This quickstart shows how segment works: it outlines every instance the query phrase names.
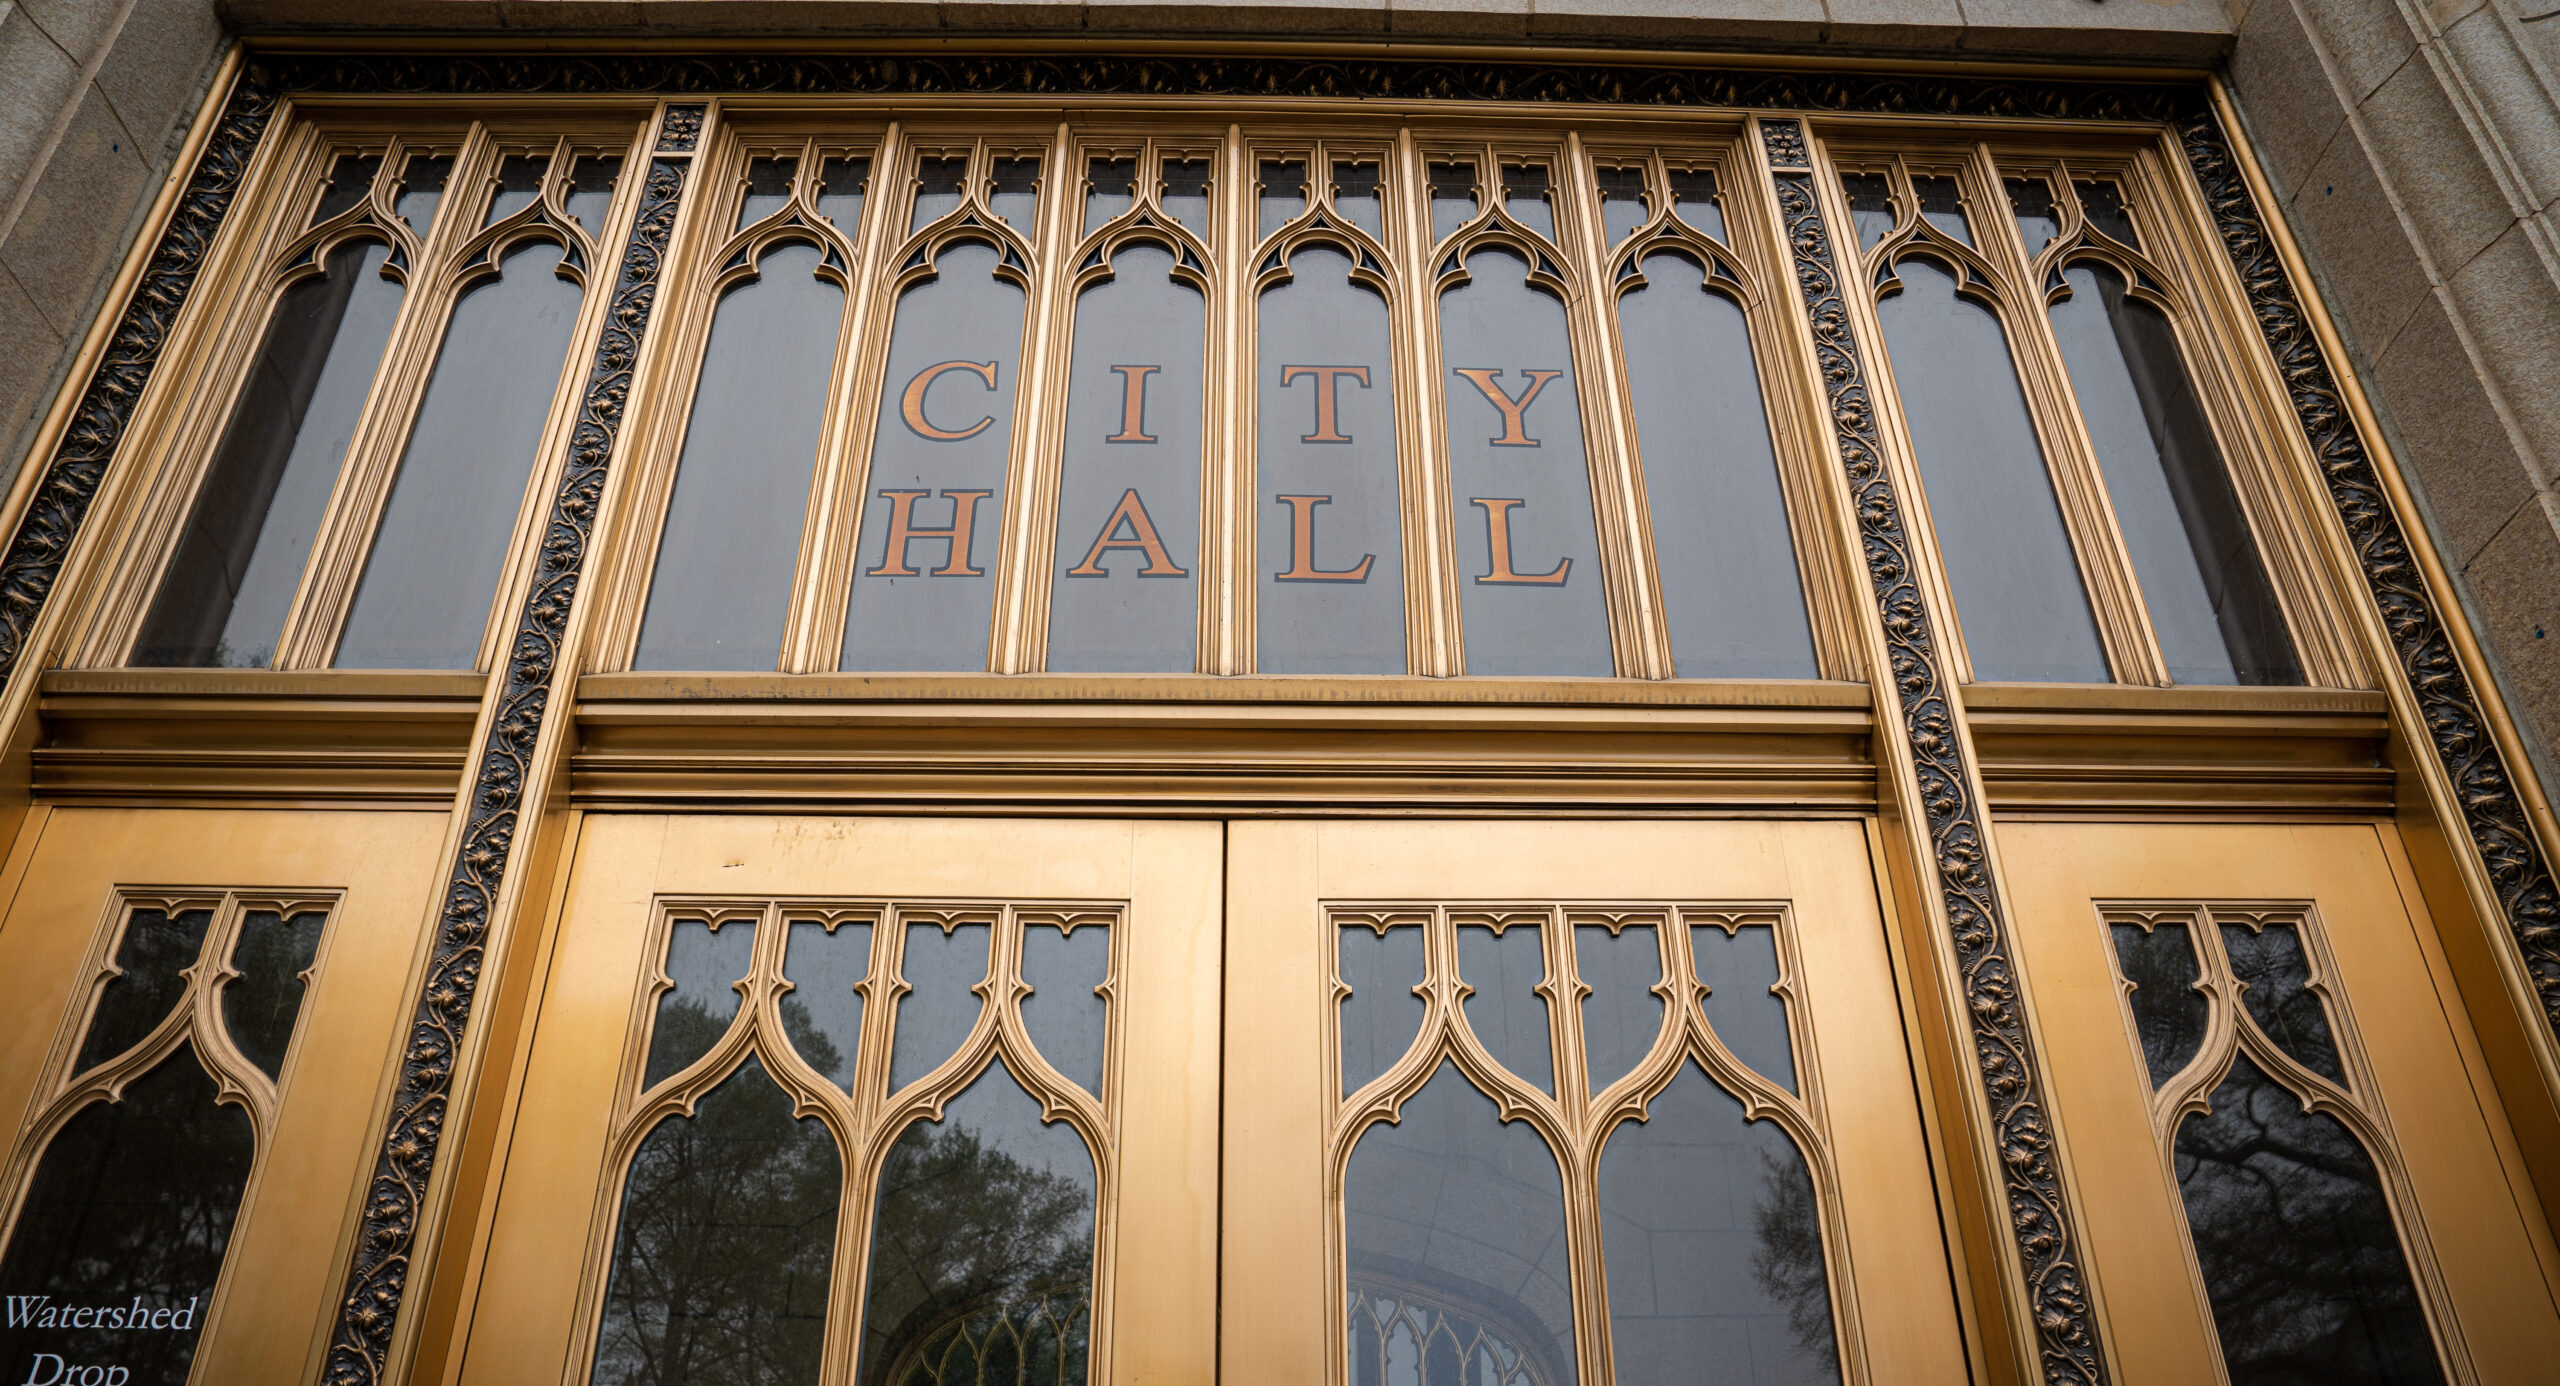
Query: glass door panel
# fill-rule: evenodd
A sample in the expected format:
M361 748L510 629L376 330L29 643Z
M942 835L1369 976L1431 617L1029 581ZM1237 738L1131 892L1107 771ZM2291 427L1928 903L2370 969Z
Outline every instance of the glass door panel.
M1205 1380L1214 1372L1220 831L1216 824L598 816L583 822L545 981L486 1258L467 1297L462 1381L931 1383Z
M2459 1018L2444 1007L2453 990L2429 923L2411 918L2414 883L2389 827L2005 823L1999 833L2061 1134L2068 1148L2110 1341L2124 1380L2394 1382L2543 1380L2560 1353L2552 1248L2503 1121L2478 1103L2488 1075Z
M1867 839L1857 823L1252 823L1229 827L1226 1083L1225 1157L1221 1367L1229 1385L1648 1386L1652 1383L1962 1382L1967 1370Z

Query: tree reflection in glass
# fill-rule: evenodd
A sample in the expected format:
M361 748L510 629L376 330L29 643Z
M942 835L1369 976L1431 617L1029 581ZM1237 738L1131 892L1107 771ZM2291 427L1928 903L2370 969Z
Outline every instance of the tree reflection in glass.
M2219 929L2235 979L2242 984L2241 999L2251 1019L2284 1053L2342 1088L2348 1082L2320 995L2310 989L2310 965L2295 927L2285 922L2265 922L2253 927L2246 923L2224 922Z
M83 1042L76 1067L84 1071L127 1050L147 1036L176 1006L188 982L182 972L195 961L213 917L210 909L185 910L174 914L154 907L133 910L114 959L117 973L104 987Z
M1360 1136L1347 1169L1344 1191L1348 1284L1353 1315L1350 1351L1352 1386L1572 1386L1577 1373L1561 1174L1547 1143L1526 1123L1503 1123L1493 1102L1445 1062L1428 1083L1404 1102L1398 1122L1373 1124Z
M1601 1157L1599 1191L1616 1386L1790 1386L1841 1381L1815 1194L1804 1156L1774 1121L1747 1121L1742 1104L1691 1063L1649 1105L1646 1120L1619 1125Z
M1066 1386L1088 1379L1096 1182L1093 1161L1081 1137L1064 1123L1043 1123L1040 1105L999 1060L947 1105L940 1121L918 1121L901 1134L883 1166L874 1220L861 1349L860 1382L870 1386Z
M2155 1088L2186 1067L2205 1037L2210 1013L2210 1001L2194 989L2199 967L2186 923L2156 921L2148 931L2136 924L2119 923L2110 925L2122 973L2132 989L2127 998L2150 1077Z
M324 911L302 911L287 917L269 909L246 912L230 963L240 975L224 986L221 999L226 1028L236 1047L272 1079L279 1077L305 991L305 976L315 959L326 918Z
M670 1116L651 1131L634 1157L625 1184L621 1219L590 1381L598 1386L764 1386L816 1382L821 1355L843 1169L834 1138L817 1118L793 1119L793 1101L751 1057L699 1103L692 1116Z
M2378 1172L2358 1139L2333 1116L2305 1111L2303 1102L2242 1055L2212 1095L2210 1113L2186 1118L2175 1136L2175 1170L2232 1386L2405 1386L2442 1381L2438 1359Z

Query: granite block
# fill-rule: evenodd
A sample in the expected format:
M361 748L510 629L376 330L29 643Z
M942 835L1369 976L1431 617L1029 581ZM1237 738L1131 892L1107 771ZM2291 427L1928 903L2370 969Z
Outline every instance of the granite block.
M2422 62L2406 65L2361 105L2359 115L2375 159L2441 271L2451 273L2495 240L2515 219L2515 212L2498 189L2467 126L2456 114L2432 67Z
M2342 128L2288 204L2291 225L2312 263L2324 295L2350 341L2367 360L2382 354L2432 288L2421 260L2353 130Z
M47 319L66 332L85 321L102 277L121 252L125 232L149 181L147 165L99 92L92 86L81 101L64 136L45 165L5 243L0 243L0 256Z
M2346 107L2339 101L2307 32L2298 21L2290 0L2256 0L2246 15L2228 69L2232 93L2260 161L2281 196L2290 197L2308 180L2312 168L2344 125Z
M2535 495L2531 480L2442 306L2430 297L2373 368L2368 382L2403 469L2424 498L2433 518L2435 540L2450 565L2465 565Z

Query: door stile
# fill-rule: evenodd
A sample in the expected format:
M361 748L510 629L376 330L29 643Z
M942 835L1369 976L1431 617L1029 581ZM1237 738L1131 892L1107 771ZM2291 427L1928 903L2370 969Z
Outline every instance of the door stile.
M1801 360L1824 385L1844 491L1831 498L1870 580L1858 623L1880 725L1901 732L1876 738L1883 844L1903 917L1927 936L1915 953L1929 964L1912 982L1934 994L1917 1008L1930 1073L1950 1077L1961 1110L1937 1125L1953 1137L1939 1146L1959 1167L1950 1181L1965 1265L1975 1278L1972 1325L1993 1379L2096 1385L2114 1377L2067 1166L2049 1109L2046 1079L1989 828L1986 793L1963 709L1949 623L1925 595L1913 538L1878 432L1875 380L1858 336L1874 326L1855 314L1840 277L1854 261L1838 253L1828 226L1847 222L1822 196L1803 121L1787 117L1756 117L1752 157L1764 214L1781 230L1802 304ZM1982 1314L1994 1301L2005 1323L1997 1328Z
M649 326L663 265L686 208L693 164L705 144L711 109L700 104L661 105L652 123L647 170L618 196L612 224L629 226L580 398L530 573L513 574L502 590L524 594L474 725L472 758L441 848L447 876L431 907L399 1071L386 1089L382 1139L360 1208L337 1321L319 1350L324 1374L405 1381L418 1363L425 1316L405 1293L420 1284L425 1301L438 1298L438 1257L458 1186L468 1181L460 1160L440 1160L446 1137L469 1129L504 1084L484 1093L484 1069L506 1069L511 1057L492 1048L490 1026L473 1024L485 975L518 971L523 918L542 913L541 864L557 859L569 822L551 792L565 765L575 681L593 605L575 601L599 518L617 493L612 470L631 381L651 365Z

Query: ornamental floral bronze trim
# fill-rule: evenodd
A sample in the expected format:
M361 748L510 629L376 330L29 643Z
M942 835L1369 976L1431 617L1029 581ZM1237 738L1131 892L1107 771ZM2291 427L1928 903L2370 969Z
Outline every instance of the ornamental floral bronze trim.
M1763 142L1857 524L1931 848L1932 867L1954 949L1977 1068L1993 1129L2009 1222L2020 1255L2044 1380L2050 1383L2099 1383L2106 1379L2094 1310L2085 1287L2036 1058L2026 1026L2009 933L1985 851L1986 827L1935 639L1935 623L1920 589L1903 507L1885 467L1867 369L1855 337L1797 121L1763 121Z
M427 1192L446 1124L456 1065L481 977L486 938L519 826L518 819L607 477L680 203L702 107L677 107L693 117L685 126L670 117L648 171L529 586L508 647L502 685L472 782L465 826L449 876L427 970L404 1047L399 1082L368 1193L323 1378L331 1386L368 1386L383 1380Z

